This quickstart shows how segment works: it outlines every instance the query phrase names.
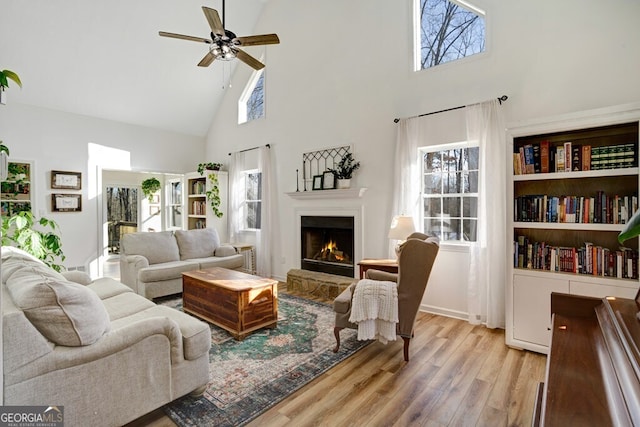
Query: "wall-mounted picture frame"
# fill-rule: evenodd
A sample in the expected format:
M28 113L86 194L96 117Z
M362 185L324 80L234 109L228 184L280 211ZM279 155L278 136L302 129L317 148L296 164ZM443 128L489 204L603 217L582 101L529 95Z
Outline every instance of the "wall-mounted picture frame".
M161 214L160 213L160 207L158 206L149 206L149 216L153 216Z
M322 187L324 190L331 189L335 189L336 184L335 173L331 171L325 171L323 174Z
M56 189L81 190L82 173L80 172L60 171L52 170L51 173L51 188Z
M52 194L52 200L51 198L53 212L80 212L82 209L82 194Z
M322 190L323 188L323 175L314 175L313 178L312 190Z

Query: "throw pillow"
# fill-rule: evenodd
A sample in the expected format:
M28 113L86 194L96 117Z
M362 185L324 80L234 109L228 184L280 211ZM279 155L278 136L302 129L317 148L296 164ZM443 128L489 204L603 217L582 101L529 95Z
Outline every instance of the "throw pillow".
M214 256L215 251L220 245L219 237L216 229L206 228L205 229L183 230L179 230L175 231L175 236L179 247L181 260L190 259L202 258Z
M6 284L8 290L15 304L21 309L32 324L48 339L58 345L69 346L83 346L93 344L110 330L110 321L108 313L97 294L83 285L52 277L47 274L48 267L36 266L25 266L11 275Z

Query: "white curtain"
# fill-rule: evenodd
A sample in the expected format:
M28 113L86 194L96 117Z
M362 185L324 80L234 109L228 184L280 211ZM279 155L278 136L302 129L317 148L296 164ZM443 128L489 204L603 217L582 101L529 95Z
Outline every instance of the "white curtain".
M478 219L477 240L470 248L470 260L468 290L468 310L470 323L477 324L485 322L488 328L505 328L505 293L507 277L506 206L506 147L504 118L498 100L494 100L466 107L468 141L479 141L479 164L478 191L479 195L477 215Z
M229 187L229 206L228 217L229 237L231 243L240 243L239 233L242 228L242 217L241 204L244 199L244 175L243 171L245 170L244 161L245 157L244 153L237 152L232 154L229 169L230 186Z
M271 278L272 271L271 264L271 258L273 239L272 204L274 188L272 181L272 173L271 150L265 146L259 147L259 168L261 172L262 187L261 216L261 229L257 232L256 251L256 263L257 275L264 277Z
M412 216L417 229L422 229L419 225L420 213L421 188L420 171L418 160L418 147L425 144L420 140L426 133L424 121L419 118L401 119L398 123L394 169L394 194L390 222L392 217L396 215L405 215ZM389 250L389 258L395 258L395 241L390 241Z

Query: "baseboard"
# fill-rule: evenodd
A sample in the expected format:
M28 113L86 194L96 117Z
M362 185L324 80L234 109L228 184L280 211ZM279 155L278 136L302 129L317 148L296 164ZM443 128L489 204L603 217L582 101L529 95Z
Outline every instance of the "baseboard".
M422 311L433 314L440 315L457 319L468 321L469 317L468 313L454 310L445 309L440 307L432 306L424 304L421 304L420 311Z

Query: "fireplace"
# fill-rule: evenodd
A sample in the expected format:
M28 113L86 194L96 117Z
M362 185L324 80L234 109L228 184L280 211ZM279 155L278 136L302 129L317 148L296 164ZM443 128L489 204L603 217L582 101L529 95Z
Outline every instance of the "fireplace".
M354 277L354 218L342 216L301 216L301 269L339 275L350 277Z

